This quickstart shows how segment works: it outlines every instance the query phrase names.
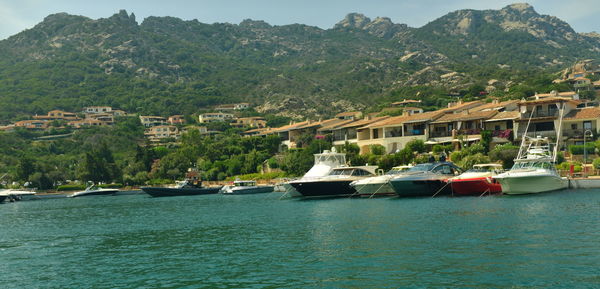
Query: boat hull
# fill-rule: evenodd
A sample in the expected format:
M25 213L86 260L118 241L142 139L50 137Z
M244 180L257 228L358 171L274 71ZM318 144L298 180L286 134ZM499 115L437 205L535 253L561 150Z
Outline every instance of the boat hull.
M500 183L491 178L487 177L481 177L483 178L460 179L456 179L449 181L451 188L453 194L458 195L480 195L486 193L495 194L503 192Z
M357 192L361 196L368 196L377 195L381 196L390 195L395 195L393 188L387 183L370 183L366 184L355 184L351 185Z
M0 203L2 203L6 200L8 196L4 195L0 195Z
M290 183L302 196L307 197L322 197L345 196L349 196L354 195L357 191L349 184L354 180L334 180L330 181L324 181L302 182L296 182Z
M283 186L285 189L285 195L292 197L300 197L302 196L292 185L288 183L284 183Z
M445 180L439 180L437 179L433 180L394 180L390 181L390 184L396 194L401 197L424 196L443 195L451 193L450 186L448 186Z
M77 197L91 196L108 195L113 195L119 191L120 190L110 190L106 189L106 190L97 191L93 191L87 192L85 191L73 193L73 194L68 197L74 198Z
M223 190L222 189L222 194L229 195L237 195L254 194L265 193L269 193L274 191L274 187L272 186L257 186L259 187L248 188L244 188L236 189L235 187Z
M530 194L546 192L564 189L568 187L568 179L557 176L549 175L542 176L509 176L496 178L499 183L501 184L503 193L511 195Z
M174 188L152 187L142 187L141 190L153 197L159 197L182 196L199 195L212 194L217 194L222 187L198 188Z

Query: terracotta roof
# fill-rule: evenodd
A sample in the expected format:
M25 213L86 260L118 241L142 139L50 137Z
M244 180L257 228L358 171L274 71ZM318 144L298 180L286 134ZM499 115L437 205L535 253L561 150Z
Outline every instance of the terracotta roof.
M481 119L488 119L498 113L497 111L493 110L489 111L482 111L466 113L462 113L446 114L439 118L433 122L431 123L442 123L458 121L465 121Z
M397 125L405 123L410 123L428 121L436 119L445 114L443 110L434 111L414 114L413 115L392 117L372 124L367 126L369 128L389 126L392 125Z
M520 112L518 111L503 111L505 112L500 112L492 117L484 121L487 121L485 122L493 121L508 120L512 120L520 118Z
M349 123L354 122L353 120L350 120L336 119L337 121L328 122L323 124L321 128L318 129L320 130L332 130Z
M588 108L578 109L570 112L563 118L566 120L587 119L596 119L600 118L600 108L596 107L592 107Z
M438 110L440 111L445 112L451 112L469 108L474 108L483 105L484 103L480 101L473 101L469 102L466 102L442 109Z
M582 102L581 101L572 99L573 98L561 97L547 97L547 98L525 101L521 101L518 103L519 105L538 104L552 103L561 102L570 102L574 104L578 104Z
M405 100L397 102L392 102L394 103L390 104L394 106L399 105L411 103L421 103L421 100L417 100L405 99Z
M491 110L495 110L506 107L507 106L512 104L516 104L520 101L518 100L510 100L506 101L495 103L494 102L481 105L474 108L472 109L475 111Z
M277 132L282 132L291 130L304 125L308 124L308 121L303 121L305 122L294 123L277 128L274 128L274 131Z
M354 111L352 112L345 112L339 113L335 115L337 117L352 116L362 113L358 111Z
M536 94L533 96L532 97L571 97L577 94L577 92L571 91L567 92L553 92L540 94Z
M375 117L368 119L364 119L351 122L347 124L343 125L337 128L340 129L345 128L360 127L373 123L384 120L390 118L389 116L383 116L379 117Z

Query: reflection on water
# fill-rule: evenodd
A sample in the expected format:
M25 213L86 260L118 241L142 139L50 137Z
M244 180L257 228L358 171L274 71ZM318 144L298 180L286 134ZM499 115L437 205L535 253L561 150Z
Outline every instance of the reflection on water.
M225 197L218 195L164 198L151 198L140 194L109 197L93 197L0 204L0 269L3 288L47 287L66 288L91 287L109 288L156 287L207 287L226 288L269 287L393 288L404 287L470 287L481 288L536 287L591 288L600 286L600 259L600 191L578 191L514 197L377 199L279 200L280 193Z

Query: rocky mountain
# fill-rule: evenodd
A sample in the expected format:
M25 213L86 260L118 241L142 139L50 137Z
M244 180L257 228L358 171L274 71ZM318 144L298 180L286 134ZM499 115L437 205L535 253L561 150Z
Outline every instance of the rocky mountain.
M597 33L580 34L558 18L539 14L528 4L514 4L499 10L461 10L450 13L419 28L393 23L389 18L379 17L373 20L358 13L349 14L330 30L300 24L275 26L262 21L246 20L237 25L225 23L207 24L170 17L149 17L139 24L134 15L122 11L108 18L94 19L61 13L48 16L36 26L0 42L0 121L22 117L56 108L75 111L86 105L110 105L133 112L158 114L193 113L216 104L237 101L253 102L259 111L297 117L309 115L326 116L344 110L360 109L377 102L415 96L415 91L426 90L439 93L419 93L427 105L442 105L451 98L439 91L459 91L472 85L494 79L519 82L510 78L522 71L557 72L581 58L598 58L600 54L600 38Z

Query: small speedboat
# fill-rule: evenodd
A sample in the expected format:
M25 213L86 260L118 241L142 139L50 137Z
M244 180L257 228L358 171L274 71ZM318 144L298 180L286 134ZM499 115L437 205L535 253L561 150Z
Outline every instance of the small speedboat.
M394 195L395 193L391 186L389 184L389 180L413 167L412 165L407 165L405 166L398 166L394 167L389 171L385 173L387 174L366 178L361 180L355 181L350 184L356 190L358 194L362 196L387 195Z
M183 196L194 195L214 194L218 193L222 186L216 187L203 187L201 182L193 182L186 180L177 183L176 187L142 187L141 190L153 197Z
M118 192L120 190L116 189L102 188L92 185L88 187L83 191L76 192L72 194L67 196L67 197L71 198L78 197L86 196L101 195L112 195Z
M220 193L227 195L255 194L260 193L266 193L273 192L275 186L260 186L256 184L256 181L248 180L250 181L239 180L235 180L232 186L224 186L220 191Z
M14 190L8 189L6 190L0 190L0 195L6 196L6 200L11 202L25 200L30 200L35 198L36 192L32 191L20 190Z
M453 194L460 195L481 195L485 193L492 194L502 193L502 189L500 184L493 177L503 172L503 167L499 164L478 164L473 166L473 169L467 171L459 176L449 179L448 182L450 184Z
M449 179L462 173L462 169L450 162L436 162L434 163L427 163L419 164L390 180L390 185L398 196L434 196L438 194L450 194L451 190L446 181Z
M320 197L343 196L352 196L357 195L357 191L350 184L351 182L370 177L375 176L376 172L377 166L358 166L354 167L342 167L334 168L328 176L314 179L302 179L289 182L303 197Z

